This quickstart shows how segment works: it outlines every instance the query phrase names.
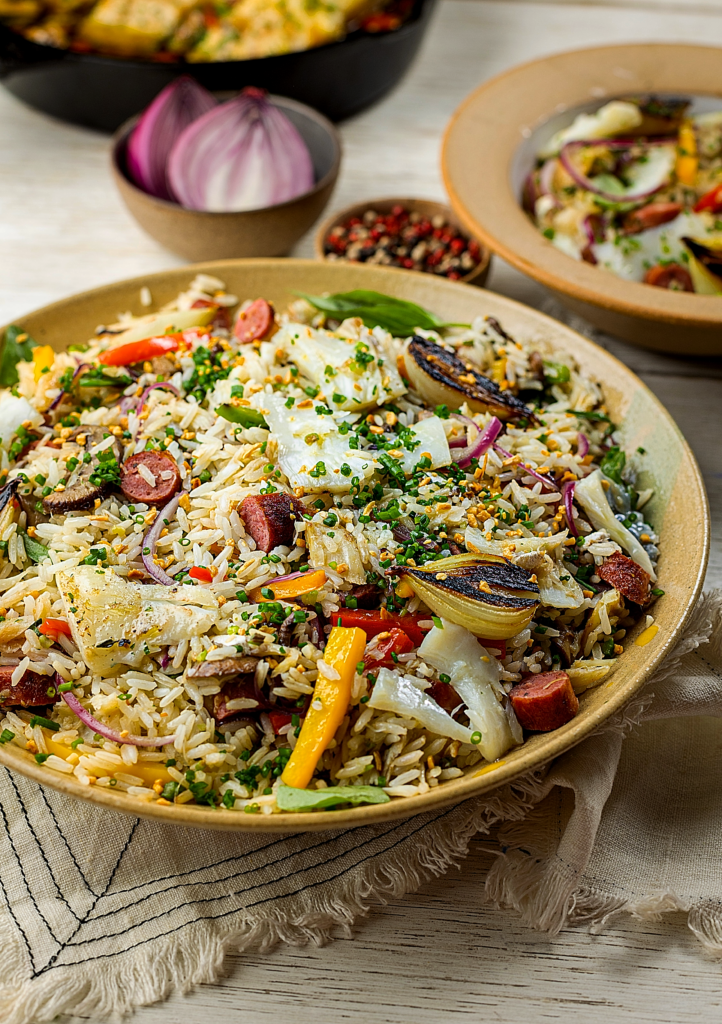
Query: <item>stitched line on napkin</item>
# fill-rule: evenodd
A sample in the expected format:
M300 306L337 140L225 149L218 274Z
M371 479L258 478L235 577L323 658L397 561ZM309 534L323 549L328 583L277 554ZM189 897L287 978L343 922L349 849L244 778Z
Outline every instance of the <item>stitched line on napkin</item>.
M60 826L51 803L48 801L45 790L42 786L38 786L37 790L50 814L55 825L58 837L61 839L88 892L93 896L97 898L98 895L91 886L86 877L71 848L67 839ZM24 804L21 799L21 805L23 809L23 814L27 814ZM6 771L9 776L10 773Z
M263 904L294 896L316 887L324 885L339 878L379 855L379 851L375 850L348 867L343 869L335 874L316 881L306 883L297 889L278 896L271 896L257 900L243 908L246 911ZM56 968L118 956L118 951L85 957L80 961L70 961L64 964L55 963L62 949L45 966L33 974L34 978ZM382 852L388 853L422 830L435 824L459 808L453 807L401 837ZM141 940L123 949L120 953L130 952L144 945L182 930L196 922L188 921L162 932ZM235 907L217 914L203 914L195 920L212 921L220 920L239 912L239 908ZM136 928L153 922L175 911L168 911L149 919L141 924L106 937L116 937L126 934ZM408 823L402 822L376 838L384 838ZM66 946L79 947L87 942L97 942L97 938L74 943L68 942ZM193 906L197 906L210 900L194 901ZM316 864L304 871L311 870L323 865ZM325 863L330 863L342 855L337 855ZM291 872L285 879L299 872ZM219 895L216 900L225 898ZM173 910L184 909L180 907Z

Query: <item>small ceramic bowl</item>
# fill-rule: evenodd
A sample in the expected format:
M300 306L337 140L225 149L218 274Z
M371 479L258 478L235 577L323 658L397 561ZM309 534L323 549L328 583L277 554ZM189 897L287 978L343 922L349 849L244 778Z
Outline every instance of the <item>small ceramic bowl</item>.
M460 230L464 230L458 218L450 207L435 201L411 198L385 198L365 200L336 212L323 222L315 234L315 253L318 259L326 259L326 241L333 228L348 221L351 217L362 217L365 212L371 209L381 214L389 213L395 205L401 205L412 212L417 212L429 219L440 214L447 223ZM487 247L481 243L481 262L470 272L461 278L461 283L472 284L480 287L484 285L490 269L490 253Z
M612 98L637 94L654 94L689 97L704 110L722 109L721 48L694 45L649 43L603 47L567 52L522 65L484 83L462 103L446 130L442 152L443 179L454 209L465 228L519 270L552 289L564 304L598 327L646 348L687 355L722 355L722 297L672 291L622 279L604 269L569 258L540 233L521 208L522 183L534 163L535 153L554 131L571 123L580 110L594 110Z
M132 182L126 167L126 148L129 137L137 121L136 117L123 125L114 137L111 159L114 178L126 206L141 227L163 247L193 262L238 257L284 256L319 217L329 200L338 176L341 158L340 138L333 124L315 110L288 98L270 96L271 101L286 114L301 134L310 151L315 173L315 185L311 190L284 203L260 209L237 212L207 212L186 209L177 204L151 196Z

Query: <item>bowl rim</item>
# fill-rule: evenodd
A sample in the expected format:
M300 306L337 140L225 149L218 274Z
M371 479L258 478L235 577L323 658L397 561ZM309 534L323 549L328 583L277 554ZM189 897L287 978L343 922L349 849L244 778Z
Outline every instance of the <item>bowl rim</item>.
M331 141L333 149L332 163L328 171L308 190L281 203L240 211L209 211L186 208L177 203L154 196L141 189L130 177L125 166L125 153L130 134L142 115L138 114L127 120L116 130L111 139L110 156L111 166L114 174L128 190L159 210L212 219L258 215L285 210L324 191L338 178L344 147L338 129L324 114L306 104L291 98L268 93L268 98L275 106L294 110L314 122L325 131Z
M412 209L420 204L433 205L461 227L460 219L450 205L439 200L420 197L403 197L384 196L359 201L336 211L324 219L316 230L314 236L314 249L317 259L326 261L324 244L327 236L332 228L342 221L358 214L359 209L386 206L392 204L402 204ZM482 259L476 267L461 278L459 283L472 283L479 278L485 279L489 269L491 260L491 251L484 242L480 242L482 254ZM477 240L472 233L471 237Z
M157 61L136 56L126 57L92 51L84 52L75 51L68 48L58 48L31 40L0 20L0 38L5 31L10 37L18 36L27 43L50 55L56 55L57 60L75 60L81 63L94 62L139 68L156 67L167 67L179 69L179 73L191 73L190 69L207 66L231 68L257 62L288 57L295 57L316 51L328 52L347 43L368 39L395 37L407 34L418 23L427 5L433 6L436 0L415 0L411 13L404 23L396 29L387 32L373 33L357 28L340 39L302 50L231 61L215 61L189 62L184 60L172 61Z
M701 87L660 84L670 81L670 67L678 67L682 58L701 67L712 58L722 61L722 46L654 42L610 45L567 50L519 64L484 82L461 102L444 131L441 153L442 176L452 207L464 225L492 250L524 274L577 301L647 321L703 328L722 327L722 297L676 292L626 280L565 255L544 238L524 212L511 184L511 163L528 134L564 108L572 108L634 92L656 92L717 96L722 100L722 82L718 74ZM458 183L462 163L470 159L465 141L472 131L476 136L481 157L478 180L484 181L486 192L481 212L470 210L470 187ZM647 74L644 85L627 83L617 73L621 67L641 77ZM497 107L502 96L504 124L484 115L484 110ZM588 82L587 95L580 95L577 86L569 86L569 76L575 74ZM544 109L539 106L540 94L554 93L556 100ZM526 95L526 102L509 107L510 95ZM653 58L658 82L650 82L648 67Z
M701 513L696 521L695 547L686 563L685 592L679 596L679 614L674 624L650 651L644 664L624 686L612 689L606 702L585 716L571 720L549 755L536 753L535 764L510 764L502 759L472 776L454 780L412 800L393 800L386 804L362 806L348 810L276 815L223 814L217 809L143 803L114 790L92 786L83 787L68 777L42 768L28 752L13 746L0 745L0 764L63 793L138 817L148 817L165 824L224 830L266 832L298 832L348 828L401 819L452 805L495 789L540 766L576 745L628 702L675 645L694 608L703 585L709 552L710 536L709 503L699 467L689 445L667 410L643 382L616 357L569 327L536 310L507 297L473 288L474 300L480 304L489 296L509 312L533 318L550 344L574 344L576 351L599 358L644 395L679 439L681 455L680 468L684 467ZM282 268L282 273L325 268L332 277L337 267L347 270L350 264L322 264L316 260L280 258L253 258L221 260L182 266L103 285L59 300L16 319L18 325L38 314L50 317L72 311L98 298L112 303L114 295L167 283L182 287L192 275L202 272L222 277L225 271L253 269L272 272ZM405 269L353 266L357 274L411 280L418 284L419 274ZM471 286L439 278L437 287L467 295ZM644 629L640 622L631 633L637 634Z

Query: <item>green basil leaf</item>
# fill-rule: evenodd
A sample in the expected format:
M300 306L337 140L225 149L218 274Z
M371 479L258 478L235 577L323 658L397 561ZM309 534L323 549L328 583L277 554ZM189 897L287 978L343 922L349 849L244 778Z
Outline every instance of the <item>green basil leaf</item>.
M240 407L224 404L215 409L216 414L228 421L244 427L261 427L267 429L269 428L262 414L256 410L246 407Z
M47 547L27 535L27 533L20 531L26 554L31 561L36 564L49 557L49 552Z
M613 424L609 416L593 411L584 411L571 409L567 409L566 412L574 414L577 418L586 419L590 422L605 422L609 424Z
M106 387L119 388L124 388L133 383L132 378L126 375L122 375L114 376L106 374L99 370L92 370L81 376L78 381L79 386L86 388L93 387L102 388Z
M606 452L600 464L600 468L605 475L618 484L622 485L622 473L625 467L626 461L626 455L619 447L614 446Z
M389 802L390 798L379 786L336 786L318 790L307 790L281 785L276 792L276 800L279 810L293 812L305 812L335 807L342 804L377 804Z
M337 319L344 319L350 317L359 317L370 330L379 325L395 336L404 337L412 335L416 329L437 330L456 325L444 323L436 315L413 303L373 291L361 290L353 291L326 296L317 296L297 292L320 311Z
M10 325L5 329L3 346L0 358L0 387L11 387L19 382L17 367L18 362L32 360L32 349L36 344L32 338L21 328L16 325Z

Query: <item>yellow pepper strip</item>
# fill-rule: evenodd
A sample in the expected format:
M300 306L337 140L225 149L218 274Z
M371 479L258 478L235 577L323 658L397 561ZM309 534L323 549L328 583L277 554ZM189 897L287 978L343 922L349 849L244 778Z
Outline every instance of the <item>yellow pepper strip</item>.
M691 121L684 121L679 129L676 168L676 177L681 184L693 187L696 182L698 163L696 139Z
M37 384L43 373L52 368L55 358L55 353L51 346L45 345L33 348L32 352L34 372L34 379Z
M167 768L160 762L143 762L124 765L115 771L139 777L150 786L158 780L164 784L173 780ZM49 731L44 729L43 732L48 752L54 754L65 761L75 752L69 746L56 740ZM108 772L112 776L115 772Z
M356 666L362 659L366 644L366 632L358 628L349 628L337 626L331 630L322 660L333 670L334 678L330 678L320 670L315 686L312 702L304 720L296 745L281 777L286 785L301 789L306 788L312 777L321 756L332 740L348 709Z
M287 580L276 583L271 581L263 586L255 588L250 592L249 597L253 602L260 603L270 600L291 600L297 597L321 588L327 580L324 570L319 570L314 572L308 573L291 580ZM270 598L263 596L262 590L270 589L274 597Z

